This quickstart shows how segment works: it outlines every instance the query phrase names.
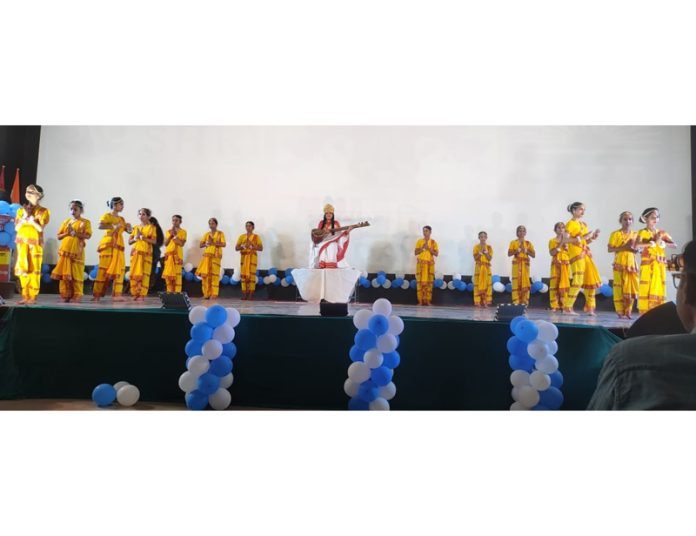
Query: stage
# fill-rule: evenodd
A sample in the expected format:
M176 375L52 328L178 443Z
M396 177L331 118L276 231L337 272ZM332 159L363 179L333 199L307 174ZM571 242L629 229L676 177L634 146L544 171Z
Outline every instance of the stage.
M185 369L184 345L189 338L190 325L185 311L163 310L157 297L148 297L145 302L112 303L109 297L96 304L87 299L81 304L63 304L57 295L41 295L36 306L18 306L18 297L7 301L0 311L0 399L88 399L95 385L125 380L141 388L141 401L183 405L183 394L178 387L178 377ZM239 349L234 361L235 382L231 389L233 403L236 407L345 410L349 399L342 390L350 360L348 354L356 331L350 317L330 318L319 316L319 307L301 302L247 301L226 298L217 301L220 305L237 308L243 316L234 341ZM510 335L507 323L495 321L495 308L394 305L394 313L404 318L405 326L400 345L401 363L393 377L398 391L390 406L395 410L506 410L511 405L508 358L505 342ZM530 319L546 319L559 325L558 358L565 380L563 409L583 410L593 391L604 357L619 338L608 330L621 334L632 322L618 319L614 313L598 312L597 317L563 315L540 309L529 309ZM349 303L349 315L370 304ZM211 303L193 297L192 305Z

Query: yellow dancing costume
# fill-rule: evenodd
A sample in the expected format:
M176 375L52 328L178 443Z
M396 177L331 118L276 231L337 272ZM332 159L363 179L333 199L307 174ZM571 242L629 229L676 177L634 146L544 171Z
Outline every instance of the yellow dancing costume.
M583 237L589 233L589 229L584 222L570 219L566 224L566 231L573 241L568 244L570 261L571 283L570 289L564 300L564 309L571 310L576 300L580 289L584 289L585 299L585 312L594 312L596 307L595 292L601 285L601 278L592 257L587 240ZM575 240L578 236L581 240L579 245Z
M205 244L210 238L212 245L206 246L203 252L203 256L196 270L196 275L202 279L202 290L204 298L210 298L214 299L218 297L219 292L220 272L221 268L222 248L226 246L225 237L223 231L216 231L213 233L209 231L204 234L200 244Z
M615 309L618 315L626 316L630 315L639 292L638 268L636 264L635 253L632 251L616 251L613 264L613 298ZM611 248L619 248L635 240L638 232L632 231L625 233L620 229L611 233L608 244Z
M481 243L474 245L473 252L475 263L475 267L473 279L474 287L474 305L490 305L492 302L492 280L491 261L493 254L493 248L489 245L484 246L489 257L482 255L482 248Z
M68 234L62 238L58 251L58 262L51 274L52 279L59 280L59 294L65 300L81 298L83 294L84 283L85 241L91 237L92 230L90 221L81 217L77 219L70 218L65 220L58 231L58 235L64 235L72 229L75 235Z
M433 285L435 277L435 257L429 250L425 250L417 255L416 273L415 274L417 285L416 284L418 302L423 305L430 304L432 300ZM439 253L438 243L432 239L428 239L427 244L434 250L436 254ZM416 243L415 250L420 249L426 245L426 238L421 238Z
M125 249L123 233L127 231L127 224L124 218L120 216L115 216L108 211L100 218L100 225L118 226L105 229L104 235L101 239L97 250L99 254L99 263L96 277L93 288L93 297L98 298L104 297L109 281L113 281L112 297L121 297L123 290L123 284L125 272Z
M43 258L43 230L50 220L50 212L47 208L37 205L32 212L33 221L41 227L42 231L37 230L32 224L24 220L28 217L26 209L22 207L18 209L15 220L16 238L16 255L15 274L20 280L23 300L35 300L39 293L40 287L41 269Z
M139 231L144 239L137 239L132 245L131 251L130 270L129 274L130 278L130 292L133 297L143 297L147 296L152 269L153 251L153 244L145 241L145 239L156 240L157 234L155 226L151 224L141 225L135 225L129 238L136 239Z
M532 243L526 240L521 241L517 239L510 242L508 250L508 256L512 256L512 275L511 279L512 285L512 298L513 304L529 304L531 286L530 275L530 253L535 256L535 251ZM516 253L517 249L523 249L527 252Z
M239 236L235 248L247 245L250 249L240 249L241 259L240 273L241 281L242 293L254 293L256 286L257 254L257 250L263 246L261 238L255 234L248 236L246 233Z
M643 248L641 253L638 310L641 315L665 302L666 288L666 270L667 260L664 246L660 244L661 240L673 241L669 234L659 230L654 233L646 229L638 232L639 243L656 242L653 246Z
M564 244L559 247L559 240L553 237L549 242L548 246L551 257L549 292L550 308L555 311L563 309L563 302L570 289L570 270L569 251L568 244Z
M182 288L183 252L183 245L187 238L187 232L180 228L177 232L175 238L183 244L181 245L177 244L174 239L170 239L165 249L164 262L164 267L162 276L166 283L167 292L181 292ZM166 235L169 236L169 231Z

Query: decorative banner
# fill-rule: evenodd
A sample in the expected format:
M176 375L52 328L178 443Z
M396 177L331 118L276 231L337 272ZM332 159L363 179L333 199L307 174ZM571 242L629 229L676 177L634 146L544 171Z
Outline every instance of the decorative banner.
M395 368L399 366L400 356L397 350L399 343L399 335L403 332L404 324L401 318L392 314L392 304L386 299L382 298L375 301L371 310L365 309L358 311L353 317L353 323L358 330L349 353L352 363L348 369L348 378L344 384L344 390L350 398L348 405L349 410L390 410L389 401L396 395L396 387L392 380Z

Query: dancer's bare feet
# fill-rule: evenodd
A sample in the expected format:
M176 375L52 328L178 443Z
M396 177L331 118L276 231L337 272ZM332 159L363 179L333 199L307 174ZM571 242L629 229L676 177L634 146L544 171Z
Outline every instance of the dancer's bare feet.
M27 303L27 298L22 298L18 303L18 305L23 305Z
M78 297L73 297L70 301L73 303L81 303L82 299L82 296L76 296Z
M563 314L571 316L578 316L578 313L577 313L571 309L564 309L563 312Z
M590 316L596 317L594 316L596 316L596 314L594 310L589 310L591 311L587 311L587 315Z
M92 302L98 302L100 301L100 297L96 296L93 296L91 299Z
M122 296L113 296L112 298L112 302L125 302L126 300L126 298Z
M34 298L30 298L26 300L26 304L28 305L32 305L36 304L36 299Z

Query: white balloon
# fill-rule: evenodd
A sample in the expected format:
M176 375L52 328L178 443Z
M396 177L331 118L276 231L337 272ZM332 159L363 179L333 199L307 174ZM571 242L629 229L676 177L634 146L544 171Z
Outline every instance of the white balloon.
M113 385L113 386L116 392L117 391L122 387L126 385L130 385L129 382L125 381L120 381Z
M389 318L389 326L388 333L395 335L399 335L403 332L404 328L404 324L403 320L399 317L395 315L391 315Z
M96 276L93 276L90 272L88 275L88 279L91 281L95 281L96 280Z
M286 279L287 278L282 278L280 283L283 288L284 286L284 288L289 286L289 284Z
M132 385L127 385L120 388L117 393L117 400L120 405L128 407L128 406L132 406L138 402L140 395L140 391L136 386Z
M235 271L232 275L230 280L235 280L233 281L237 282L241 281L241 275L240 273Z
M130 281L130 273L128 270L124 275L124 280L126 281Z
M263 282L266 286L267 285L271 282L270 280L270 276L267 276L263 277Z
M213 334L213 339L223 344L229 343L234 339L235 335L235 330L230 324L226 323L214 329Z
M276 279L277 281L277 276L274 274L272 274L268 276L269 283L275 283Z
M519 387L518 400L516 400L526 408L531 408L538 404L540 398L539 394L537 390L530 386Z
M184 266L183 267L185 272L190 272L193 270L194 266L191 262L184 264Z
M344 391L346 395L352 398L356 396L359 390L360 384L354 382L350 379L346 379L344 383Z
M371 369L365 363L361 362L354 362L349 366L348 371L348 376L352 381L357 383L361 383L365 381L370 378L371 373Z
M548 353L552 355L556 354L558 350L558 346L557 341L553 340L546 343L548 349Z
M549 290L549 288L547 284L543 284L539 292L543 294L547 293Z
M369 403L369 410L374 411L389 411L390 407L389 402L382 398L377 398Z
M383 315L387 317L391 316L392 310L392 305L388 300L384 298L380 298L373 303L372 309L373 313Z
M221 281L225 274L225 270L221 268L219 276L219 280Z
M197 384L198 376L197 376L189 371L185 371L185 372L181 374L178 384L181 390L187 393L191 392L197 388Z
M371 281L371 285L373 288L377 288L381 286L376 278Z
M405 278L405 274L403 273L398 273L396 274L395 275L395 279L403 279Z
M353 319L354 326L359 330L368 328L369 321L373 314L371 310L367 309L361 309L354 314Z
M443 281L439 288L442 290L446 290L448 287L448 283L444 281Z
M89 273L85 272L83 274L83 281L87 280L89 277Z
M534 370L530 376L530 385L538 391L544 391L548 389L551 385L551 381L550 377L546 374L538 370Z
M524 411L529 410L519 402L515 402L510 406L510 410L513 411Z
M409 289L410 287L410 282L405 280L404 281L401 286L402 289L405 290Z
M234 374L230 373L220 378L220 388L228 389L233 383L234 379L233 375Z
M210 364L209 360L203 356L193 356L188 363L188 369L191 373L197 377L207 372L209 368Z
M192 308L189 312L189 320L192 324L196 324L201 322L205 322L207 309L205 306L199 305Z
M241 318L240 314L238 310L234 308L228 307L226 310L228 314L227 319L227 323L234 329L240 322Z
M202 277L201 277L197 275L195 275L194 278L197 282L201 282L202 281Z
M552 374L558 370L558 361L555 356L549 355L544 358L536 361L535 366L536 369L546 374Z
M386 400L390 400L395 397L396 392L396 388L395 383L391 382L385 386L380 387L378 393L380 397Z
M513 387L511 390L511 396L514 401L518 401L519 399L519 392L520 388L518 387Z
M454 284L454 280L453 280L448 283L447 284L447 288L450 290L454 290L455 288Z
M462 275L457 273L453 275L453 280L460 280L462 279Z
M361 271L361 276L364 278L368 278L369 274L367 271L363 271L362 273Z
M521 387L530 385L530 375L526 371L520 370L514 370L510 376L510 380L511 384L515 387Z
M231 402L231 395L229 391L223 388L218 388L213 394L209 396L208 401L211 407L215 410L224 410L228 408Z
M377 338L377 348L380 352L385 353L393 352L397 348L398 344L395 336L389 333L387 333Z
M545 342L549 342L555 340L558 336L558 329L553 323L542 320L535 321L538 329L538 339Z
M442 279L444 278L444 274L441 272L436 272L434 278L437 279Z
M528 344L527 349L530 356L535 359L542 359L549 354L547 345L542 341L537 339Z
M531 278L531 280L533 283L536 282L541 282L541 277L540 277L537 275L533 275Z
M366 365L372 369L376 368L382 365L383 361L383 356L381 352L374 348L365 352L364 356L363 361Z
M202 346L202 355L207 359L211 360L219 358L222 353L223 348L221 342L218 340L212 339L205 342Z
M384 289L388 289L391 288L392 284L391 280L386 279L382 286Z
M495 282L497 283L493 283L493 291L500 293L504 291L505 289L505 285L501 282Z

